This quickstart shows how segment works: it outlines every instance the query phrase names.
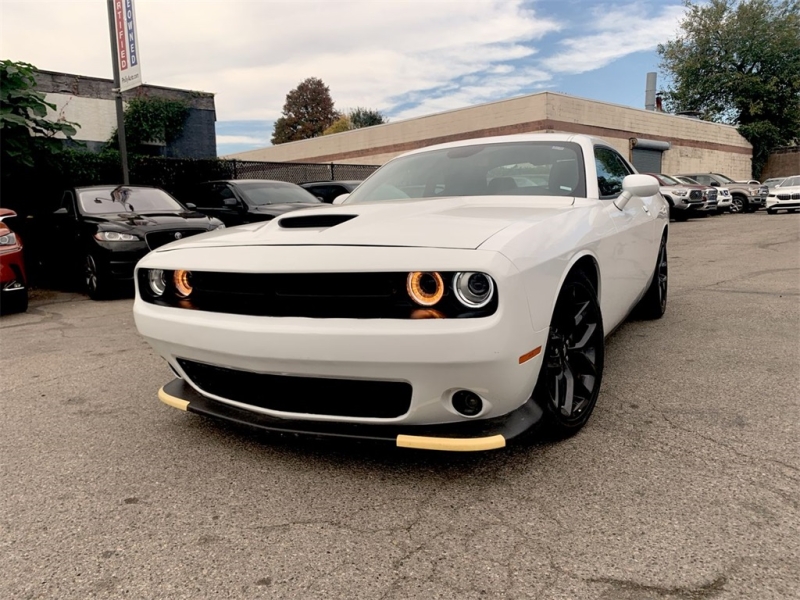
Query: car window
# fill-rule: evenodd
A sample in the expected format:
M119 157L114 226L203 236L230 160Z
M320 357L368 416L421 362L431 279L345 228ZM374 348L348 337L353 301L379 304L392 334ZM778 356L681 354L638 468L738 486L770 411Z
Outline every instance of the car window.
M192 198L186 200L193 202L198 208L207 209L220 209L224 207L224 198L236 197L227 184L223 183L208 183L197 186Z
M800 186L800 177L791 177L786 179L779 185L782 187L789 187Z
M624 178L632 173L625 162L618 153L608 148L595 147L595 158L597 173L597 178L599 194L601 199L612 199L618 197L622 190L622 183Z
M73 192L69 191L65 191L62 197L61 203L59 208L65 208L69 214L74 215L76 210L75 207Z
M307 190L295 184L276 181L266 180L262 182L237 183L237 188L250 204L257 205L284 204L288 203L319 204L320 200Z
M710 185L711 181L711 177L707 175L696 175L691 178L693 179L699 183L705 185Z
M433 149L401 157L387 163L356 188L346 200L345 204L419 198L437 198L505 195L586 197L586 190L582 152L579 145L572 142L536 142L478 143L441 149Z

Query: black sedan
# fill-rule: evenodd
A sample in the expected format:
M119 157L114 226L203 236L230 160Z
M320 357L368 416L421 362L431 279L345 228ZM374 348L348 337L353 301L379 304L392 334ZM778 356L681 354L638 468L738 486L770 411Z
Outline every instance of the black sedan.
M117 282L132 281L135 264L151 250L178 239L224 227L221 221L194 211L191 205L185 206L161 189L136 185L118 186L101 186L73 188L64 192L58 209L39 218L36 228L38 262L46 273L81 273L86 290L92 299L100 299L107 296Z
M206 215L220 219L227 226L232 226L261 221L267 221L288 212L304 208L321 206L320 200L296 184L272 180L252 180L211 181L193 186L181 197L185 202L196 205L196 209Z
M338 196L351 193L361 182L361 180L351 180L349 181L326 181L302 183L301 186L302 187L324 202L331 204Z

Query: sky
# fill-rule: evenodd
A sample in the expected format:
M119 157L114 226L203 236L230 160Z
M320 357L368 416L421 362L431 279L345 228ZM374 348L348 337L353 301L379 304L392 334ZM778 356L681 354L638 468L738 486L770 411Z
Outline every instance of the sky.
M684 9L681 0L290 0L135 0L142 72L144 83L215 93L218 155L223 155L269 145L275 119L279 118L287 93L307 77L318 77L328 85L338 111L361 107L380 110L391 122L546 90L608 102L643 108L646 73L658 70L657 45L675 37ZM106 0L0 0L0 58L31 63L40 69L107 78L113 77ZM659 88L666 83L659 73Z

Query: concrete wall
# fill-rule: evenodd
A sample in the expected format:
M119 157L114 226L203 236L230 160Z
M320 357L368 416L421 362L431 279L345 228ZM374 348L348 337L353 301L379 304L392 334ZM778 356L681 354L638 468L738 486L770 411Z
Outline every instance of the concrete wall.
M86 143L87 149L94 151L101 149L116 127L116 112L112 80L45 71L38 71L35 75L38 91L44 92L47 101L56 105L56 110L48 110L48 118L61 119L78 123L80 127L75 139ZM189 113L181 137L163 149L163 154L170 157L189 158L209 158L216 157L215 107L213 94L148 85L144 85L123 93L123 103L138 97L155 97L183 101L189 106Z
M676 173L703 170L722 172L736 178L749 178L752 147L733 127L670 114L654 112L548 92L535 94L339 134L295 142L236 154L231 157L247 160L381 164L403 152L443 142L479 137L541 131L563 131L602 137L630 159L630 138L641 138L669 142L672 148L664 153L662 171Z
M761 176L761 181L774 177L779 177L800 175L800 146L793 146L791 147L779 148L770 155Z

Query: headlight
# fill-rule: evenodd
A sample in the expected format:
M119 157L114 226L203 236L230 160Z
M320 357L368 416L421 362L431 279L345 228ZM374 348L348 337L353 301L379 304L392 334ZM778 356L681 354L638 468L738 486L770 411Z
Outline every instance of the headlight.
M99 231L94 236L94 238L100 241L114 242L117 241L139 241L140 238L135 235L111 231Z
M433 306L441 300L444 294L444 284L441 275L437 272L410 272L407 278L407 290L409 295L413 301L422 306Z
M220 221L220 222L216 224L212 222L211 225L212 225L212 229L211 230L221 229L225 228L225 224L224 223Z
M192 292L191 277L191 272L186 270L176 270L173 275L173 281L177 295L183 298L187 298Z
M10 232L0 236L0 246L16 245L17 241L15 233Z
M148 272L148 277L149 287L155 296L159 296L163 295L166 289L166 279L164 271L160 269L153 269Z
M462 272L455 275L453 281L453 288L456 296L463 305L470 308L481 308L487 305L491 301L494 294L494 284L492 279L487 275L483 273L467 272Z
M757 188L750 188L748 191L750 195L758 195L760 190Z
M686 190L673 190L672 193L677 196L681 197L686 195L689 192Z

